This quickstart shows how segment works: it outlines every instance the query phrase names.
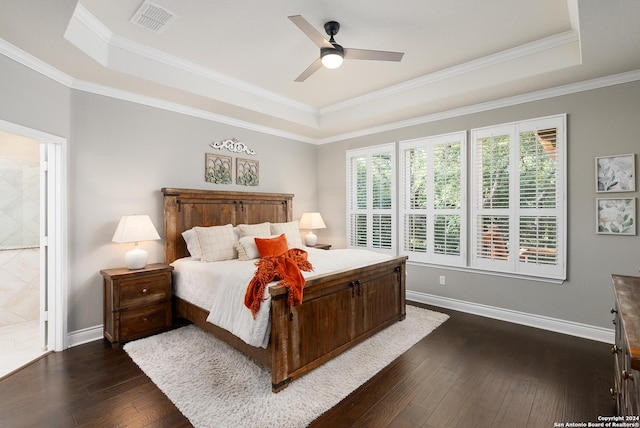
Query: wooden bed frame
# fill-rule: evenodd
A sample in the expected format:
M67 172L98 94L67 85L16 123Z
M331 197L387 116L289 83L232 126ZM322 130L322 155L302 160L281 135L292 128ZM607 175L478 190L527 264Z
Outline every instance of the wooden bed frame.
M174 296L174 314L195 324L271 369L273 391L278 392L294 379L321 365L395 322L405 318L405 257L397 257L375 265L323 275L306 281L302 305L295 306L291 314L287 306L287 287L277 286L268 288L272 298L270 343L266 349L249 345L229 332L205 321L209 311ZM165 251L166 264L189 255L181 233L195 226L251 224L265 222L279 223L292 221L292 194L258 193L163 188Z

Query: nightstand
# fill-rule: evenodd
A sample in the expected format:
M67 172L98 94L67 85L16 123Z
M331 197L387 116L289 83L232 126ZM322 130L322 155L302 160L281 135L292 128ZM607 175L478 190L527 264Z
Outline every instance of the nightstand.
M109 340L114 348L118 347L128 341L151 335L170 329L172 324L171 301L172 292L171 279L173 267L160 263L147 265L144 269L132 270L125 268L106 269L99 271L104 279L104 312L103 316L104 328L104 337Z
M314 248L319 249L328 250L332 247L331 246L330 244L325 244L317 243L316 245L310 246L310 248Z

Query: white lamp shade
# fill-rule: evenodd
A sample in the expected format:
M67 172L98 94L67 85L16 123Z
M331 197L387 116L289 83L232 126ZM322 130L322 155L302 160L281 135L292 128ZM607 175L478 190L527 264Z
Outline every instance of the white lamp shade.
M118 243L124 243L135 242L136 247L125 254L125 263L129 269L142 269L147 265L148 257L148 252L136 246L139 241L159 240L160 237L148 215L131 215L122 217L113 236L112 241Z
M148 215L130 215L122 217L113 236L112 241L118 243L136 242L154 240L159 240L160 237Z
M317 236L313 233L313 229L320 229L327 228L319 212L310 212L303 214L299 222L299 227L303 229L309 229L310 231L305 237L305 245L311 247L316 245L317 241Z
M303 229L320 229L327 228L319 212L309 212L303 214L299 222L299 227Z

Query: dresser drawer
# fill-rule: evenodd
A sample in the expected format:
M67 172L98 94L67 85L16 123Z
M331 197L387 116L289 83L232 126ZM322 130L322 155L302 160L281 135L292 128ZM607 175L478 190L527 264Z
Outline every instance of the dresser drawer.
M614 320L615 330L615 344L613 348L614 360L614 375L612 392L616 403L616 408L618 415L627 417L626 421L637 422L637 418L640 412L640 313L639 309L640 295L640 277L612 274L612 279L615 297L615 305L611 312L616 315Z
M166 301L170 299L171 291L171 273L161 273L163 274L128 280L122 280L120 283L120 308L129 308L148 305L157 302Z
M157 333L167 329L171 326L171 312L169 304L164 303L162 304L152 305L137 309L125 310L121 313L120 322L120 341L125 342Z

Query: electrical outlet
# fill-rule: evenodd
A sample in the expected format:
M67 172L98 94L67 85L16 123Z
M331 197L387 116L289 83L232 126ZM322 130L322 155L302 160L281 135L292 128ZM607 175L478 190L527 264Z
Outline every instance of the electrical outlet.
M440 276L439 279L439 284L443 286L446 285L445 276Z

